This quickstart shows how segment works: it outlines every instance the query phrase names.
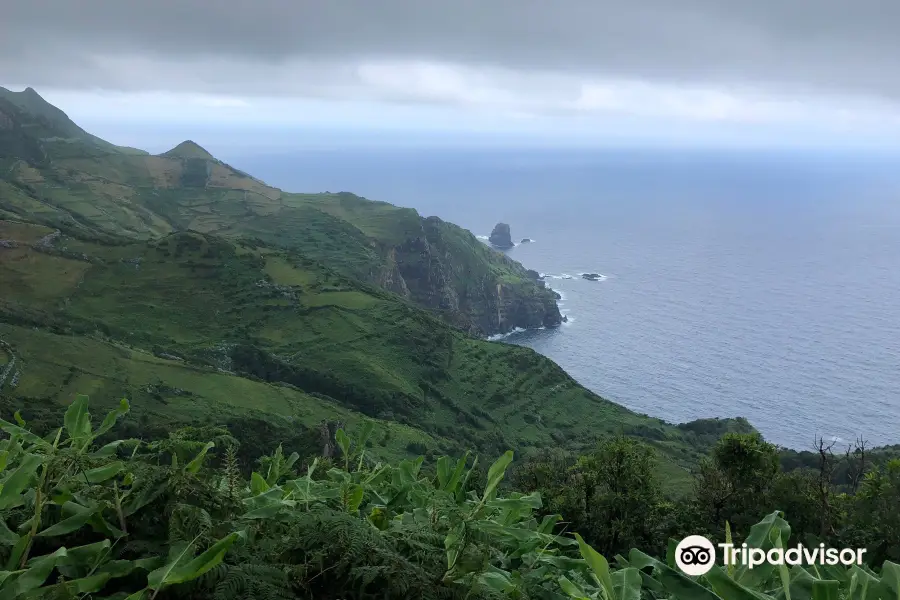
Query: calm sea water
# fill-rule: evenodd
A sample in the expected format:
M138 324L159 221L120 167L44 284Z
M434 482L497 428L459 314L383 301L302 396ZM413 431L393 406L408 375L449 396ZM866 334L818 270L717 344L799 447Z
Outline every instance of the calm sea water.
M508 252L514 259L553 277L548 283L565 296L560 305L571 321L560 329L513 334L506 341L531 347L556 361L586 387L629 408L675 422L704 417L746 416L771 441L794 448L809 448L817 434L849 442L861 435L872 444L900 443L900 167L900 160L890 157L789 154L561 151L347 151L300 152L271 156L222 156L230 162L277 186L293 191L345 191L418 209L424 215L437 215L486 236L497 221L509 222L514 237L535 239ZM599 272L608 278L596 283L579 278L582 272Z

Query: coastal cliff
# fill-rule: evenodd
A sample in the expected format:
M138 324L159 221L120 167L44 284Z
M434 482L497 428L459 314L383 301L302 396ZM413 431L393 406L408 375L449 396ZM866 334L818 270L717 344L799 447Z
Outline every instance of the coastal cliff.
M479 242L470 232L436 217L421 218L421 227L415 236L387 249L385 271L381 278L382 285L438 313L447 321L471 333L485 335L508 332L516 328L558 327L562 320L554 295L541 281L535 280L521 264Z

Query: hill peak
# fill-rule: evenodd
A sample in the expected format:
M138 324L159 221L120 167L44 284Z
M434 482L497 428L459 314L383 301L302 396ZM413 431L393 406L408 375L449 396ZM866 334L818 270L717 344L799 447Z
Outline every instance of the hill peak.
M69 119L63 111L49 103L32 87L26 87L23 91L17 92L0 87L0 98L4 98L31 115L43 117L58 121L69 121Z
M190 140L185 140L170 150L161 155L176 158L200 158L214 160L214 156L194 141Z

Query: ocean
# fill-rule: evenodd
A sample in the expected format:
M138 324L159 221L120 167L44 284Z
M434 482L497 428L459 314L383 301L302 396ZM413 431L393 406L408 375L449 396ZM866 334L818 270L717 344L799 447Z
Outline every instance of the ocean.
M900 170L897 156L830 153L644 150L514 150L486 149L380 150L361 148L221 156L230 163L288 191L345 191L418 209L423 216L436 215L486 237L499 220L510 224L514 239L534 239L509 251L509 256L548 276L548 284L562 294L561 309L570 320L558 329L514 333L502 342L526 345L551 358L587 388L633 410L675 422L711 417L745 416L770 441L794 449L810 449L817 435L848 445L860 436L871 445L900 444ZM603 281L586 281L579 276L586 272L602 273Z

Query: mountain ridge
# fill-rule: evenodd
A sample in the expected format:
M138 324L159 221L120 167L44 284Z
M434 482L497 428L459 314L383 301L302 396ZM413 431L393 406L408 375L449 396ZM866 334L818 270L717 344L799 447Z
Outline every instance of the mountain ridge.
M416 211L362 198L348 192L313 194L286 193L220 161L194 141L188 140L159 155L124 153L115 146L100 147L90 138L77 138L92 150L87 155L74 153L72 144L47 143L52 137L20 135L16 144L3 144L0 130L0 170L7 164L6 184L20 188L7 194L18 201L0 202L0 210L10 214L38 216L44 224L145 240L186 228L233 237L259 237L263 242L297 250L331 263L348 274L386 288L442 315L448 322L475 334L488 335L521 328L554 327L563 321L553 294L539 281L535 281L520 264L486 247L467 231L435 218L423 218ZM18 119L28 130L29 120L20 113ZM37 118L46 127L65 127Z

